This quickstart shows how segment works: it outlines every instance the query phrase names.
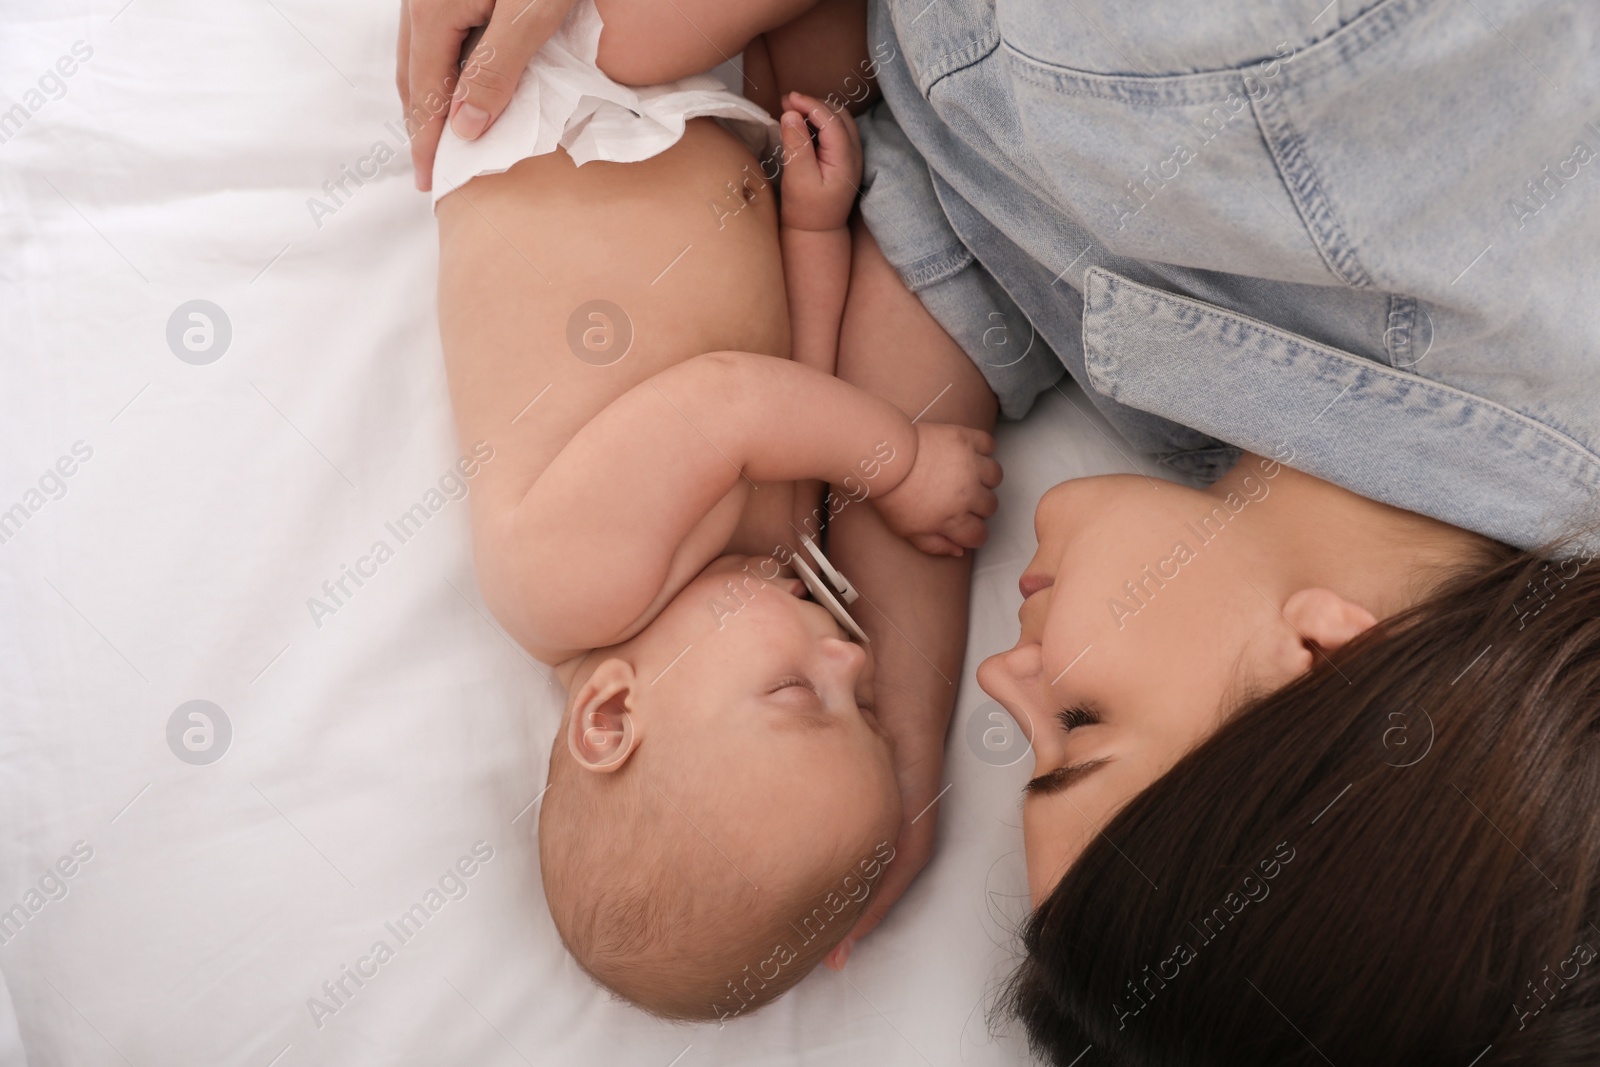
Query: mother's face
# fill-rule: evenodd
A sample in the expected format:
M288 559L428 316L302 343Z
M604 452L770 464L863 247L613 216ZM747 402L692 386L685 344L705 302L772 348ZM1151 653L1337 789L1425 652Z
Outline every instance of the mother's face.
M1031 897L1036 907L1114 813L1219 726L1246 686L1276 687L1291 678L1306 653L1298 633L1279 609L1286 586L1273 576L1270 516L1272 481L1283 468L1264 464L1203 492L1138 476L1080 478L1057 486L1041 499L1034 520L1039 546L1022 579L1021 633L1015 648L983 661L977 675L982 688L1005 707L1031 738L1036 769L1023 798L1023 826Z

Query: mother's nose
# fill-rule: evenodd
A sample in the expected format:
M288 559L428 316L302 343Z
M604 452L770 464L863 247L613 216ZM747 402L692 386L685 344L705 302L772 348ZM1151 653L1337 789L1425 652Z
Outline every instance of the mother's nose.
M977 678L981 688L990 696L1004 703L1014 699L1039 676L1042 666L1042 648L1037 642L1021 642L1016 646L1005 652L988 657L981 662L977 671Z
M987 658L979 664L977 675L981 688L1001 705L1022 730L1034 752L1036 765L1040 755L1036 742L1042 739L1036 716L1045 710L1038 697L1042 667L1042 650L1036 642L1022 643L1010 650Z
M1005 652L988 657L980 663L976 676L981 688L1004 707L1031 737L1033 732L1029 694L1037 688L1042 668L1042 650L1037 642L1020 642L1017 646Z

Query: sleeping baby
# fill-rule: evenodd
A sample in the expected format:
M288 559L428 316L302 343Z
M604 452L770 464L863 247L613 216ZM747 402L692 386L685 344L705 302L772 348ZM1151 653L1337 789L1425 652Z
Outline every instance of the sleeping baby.
M846 607L853 592L816 547L819 514L845 507L874 507L894 531L927 551L954 554L981 544L999 476L987 434L921 421L831 375L851 256L846 226L861 168L852 119L798 93L785 96L782 122L683 65L673 82L631 89L602 74L672 63L634 17L640 6L582 0L532 64L511 107L479 142L444 141L435 178L441 246L440 322L459 437L496 448L471 498L475 564L485 600L509 634L551 669L568 694L538 823L542 878L556 928L581 967L607 988L659 1016L723 1020L762 1006L796 983L849 931L892 852L902 813L889 740L873 716L873 656ZM713 40L761 5L703 2L685 13ZM781 219L762 160L753 152L779 140L784 167ZM793 3L772 3L774 25L793 16ZM819 509L821 484L836 494Z

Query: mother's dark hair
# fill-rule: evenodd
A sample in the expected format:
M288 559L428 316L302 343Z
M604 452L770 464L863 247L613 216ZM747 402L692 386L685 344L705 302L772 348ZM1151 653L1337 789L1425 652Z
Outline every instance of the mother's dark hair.
M1226 724L1124 808L1073 865L1023 929L1027 958L1007 989L1007 1007L1025 1023L1032 1047L1062 1065L1419 1065L1600 1064L1600 585L1600 560L1551 550L1531 554L1492 544L1490 558L1443 582L1418 605L1376 626L1288 686L1247 702Z

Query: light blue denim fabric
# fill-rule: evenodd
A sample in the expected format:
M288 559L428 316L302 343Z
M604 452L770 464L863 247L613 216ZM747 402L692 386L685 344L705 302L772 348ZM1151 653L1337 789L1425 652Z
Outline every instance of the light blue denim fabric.
M1594 519L1600 495L1600 4L1590 0L1240 0L1202 5L1183 0L872 0L868 29L885 101L862 121L866 160L862 213L891 263L986 374L1008 416L1017 417L1066 369L1134 446L1201 480L1217 477L1247 448L1368 496L1527 548Z

